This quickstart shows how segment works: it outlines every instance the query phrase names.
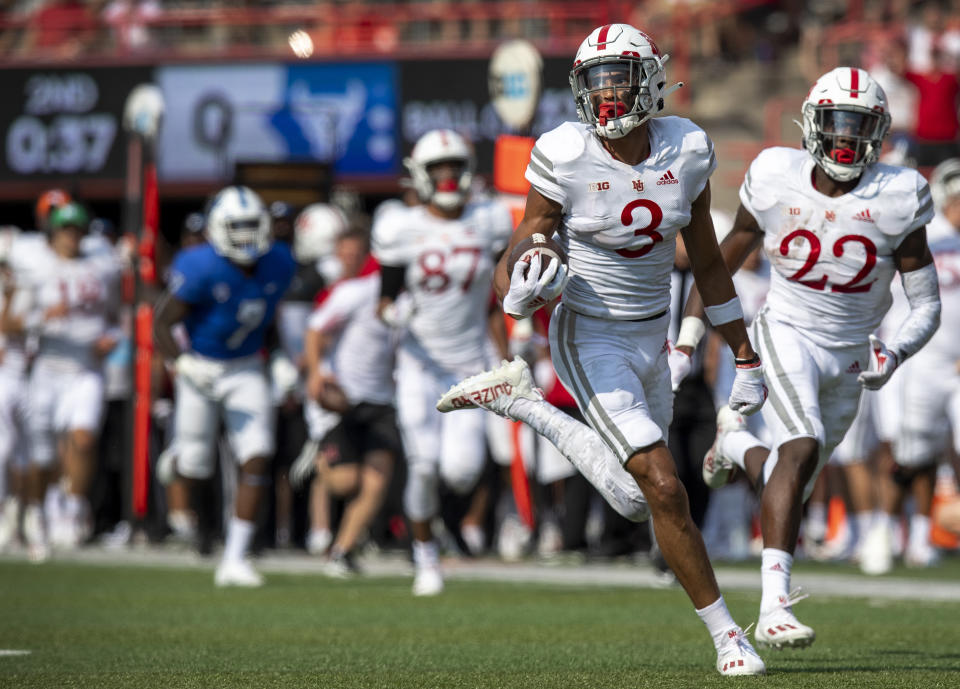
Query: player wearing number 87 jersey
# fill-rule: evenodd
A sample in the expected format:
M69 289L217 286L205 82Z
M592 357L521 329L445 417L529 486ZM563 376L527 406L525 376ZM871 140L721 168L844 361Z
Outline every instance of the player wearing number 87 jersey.
M262 579L244 559L252 537L258 503L267 475L267 463L274 451L272 398L261 353L279 301L287 289L297 266L288 247L269 240L270 218L259 197L247 187L236 186L223 189L212 199L206 215L208 243L183 251L174 258L168 289L157 305L155 334L159 348L176 373L174 447L178 473L189 480L207 479L213 475L216 439L221 418L240 468L234 515L228 527L224 556L215 576L216 585L260 586ZM182 321L190 341L190 351L181 352L170 329Z
M809 645L814 639L813 629L798 622L791 609L790 573L803 505L819 472L852 423L863 387L875 389L884 384L895 368L927 342L939 324L940 304L936 273L926 239L925 226L934 214L929 186L916 171L875 162L890 122L885 94L865 70L842 66L818 79L802 107L805 151L786 148L765 149L751 164L740 190L741 205L733 229L721 244L725 260L734 269L760 243L771 264L771 286L766 305L754 321L753 339L765 361L770 398L763 415L772 436L772 451L728 418L703 466L708 483L720 470L737 463L763 492L761 517L764 545L762 560L763 592L755 638L762 644L778 647ZM899 269L911 312L886 346L872 335L891 304L890 282ZM697 294L692 294L686 311L692 315L697 311Z
M422 204L383 212L373 226L373 254L381 264L382 288L379 311L384 321L403 330L397 353L397 415L409 467L403 505L412 525L415 569L414 595L436 595L443 587L430 522L439 510L438 480L460 494L471 491L480 475L485 457L484 417L479 409L445 418L434 409L435 399L459 378L482 371L491 299L491 280L495 257L505 247L513 227L508 209L498 202L468 199L474 157L465 139L451 130L433 130L420 137L406 163Z
M760 362L750 344L731 279L720 257L711 220L709 178L716 166L712 143L704 131L688 120L676 117L653 118L665 107L667 58L646 34L627 24L611 24L594 29L578 49L569 80L582 122L566 123L538 138L525 175L531 184L523 218L507 251L534 234L557 234L568 255L569 280L549 325L551 357L558 374L590 425L574 421L531 391L526 365L518 361L460 383L441 399L437 406L447 411L475 404L526 423L550 440L621 514L638 521L650 516L665 558L691 599L712 636L718 655L717 670L726 675L762 674L764 666L730 616L717 585L666 440L672 413L672 392L667 353L671 275L677 234L682 233L697 282L709 296L711 319L743 363L730 401L750 413L758 411L765 397ZM516 290L527 294L528 281L501 261L495 274L495 287L509 315L528 316L530 308L557 295L553 289L536 300L516 298ZM513 308L517 303L528 304L528 310Z

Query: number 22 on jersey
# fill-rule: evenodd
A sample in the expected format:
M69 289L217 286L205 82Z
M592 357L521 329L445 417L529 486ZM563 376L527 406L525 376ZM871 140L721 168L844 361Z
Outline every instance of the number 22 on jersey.
M860 293L869 291L876 279L864 282L877 262L877 248L873 241L862 235L849 234L841 236L833 243L832 254L839 259L843 256L848 244L861 244L865 252L863 265L852 279L838 284L830 282L828 275L824 274L819 277L806 277L816 266L821 255L822 247L820 239L812 232L806 229L801 228L792 231L783 238L779 247L779 254L785 257L790 254L791 242L807 244L808 252L801 268L786 278L815 290L822 291L829 287L829 291L836 293Z

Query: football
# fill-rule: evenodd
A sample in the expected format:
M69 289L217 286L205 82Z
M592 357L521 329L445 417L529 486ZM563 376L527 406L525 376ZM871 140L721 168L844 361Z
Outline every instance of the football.
M525 262L528 266L535 255L541 254L541 271L549 265L551 259L556 258L561 264L566 265L567 261L566 253L559 243L551 237L536 233L521 241L514 248L509 257L507 267L508 275L512 275L515 264L519 261Z

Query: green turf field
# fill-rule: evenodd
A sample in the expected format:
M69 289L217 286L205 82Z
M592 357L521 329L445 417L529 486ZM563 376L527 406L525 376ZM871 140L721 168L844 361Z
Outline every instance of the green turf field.
M778 687L960 687L960 601L944 604L815 596L801 604L801 618L818 630L817 644L803 652L763 652L770 674L765 678L721 678L713 668L715 656L706 633L680 589L656 590L546 588L529 585L451 581L443 597L421 601L410 597L410 579L376 579L351 582L330 581L316 576L270 575L268 587L256 591L214 590L210 571L0 562L0 649L27 649L30 656L0 656L0 687L351 687L414 688L497 687L580 688L753 686ZM733 592L726 597L735 616L746 623L756 611L757 594Z

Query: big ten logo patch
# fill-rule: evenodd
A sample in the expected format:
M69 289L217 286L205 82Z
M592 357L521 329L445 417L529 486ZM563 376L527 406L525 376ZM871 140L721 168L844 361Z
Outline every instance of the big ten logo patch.
M588 183L587 187L588 191L594 192L605 191L610 189L610 183L607 181L600 182L594 182Z

